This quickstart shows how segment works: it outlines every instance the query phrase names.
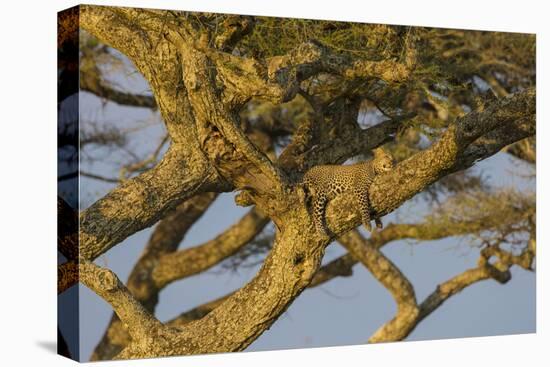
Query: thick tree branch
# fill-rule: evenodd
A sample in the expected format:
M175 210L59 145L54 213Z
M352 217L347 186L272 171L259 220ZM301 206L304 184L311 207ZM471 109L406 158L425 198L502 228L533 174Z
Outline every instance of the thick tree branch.
M223 232L215 238L201 245L179 251L175 253L165 254L158 259L158 263L152 273L152 278L157 288L161 289L173 281L184 278L203 271L211 267L232 255L258 235L269 221L269 218L255 209L251 209L243 218Z
M324 250L323 244L309 242L313 234L299 225L295 226L289 225L277 232L274 246L255 278L228 298L218 307L203 318L188 325L182 332L181 345L193 345L193 348L187 350L187 353L209 353L219 351L230 351L242 350L246 347L270 326L288 306L307 286L318 269ZM290 214L298 223L307 220L304 216L305 212L293 210ZM223 333L214 337L211 330L223 330ZM248 315L244 319L241 315Z
M78 283L79 279L78 265L75 260L70 260L58 266L58 294L60 294L77 283Z
M188 230L204 213L218 195L214 193L204 193L185 201L164 217L155 228L144 250L129 276L127 284L128 289L134 296L149 312L153 313L157 303L160 290L155 284L152 278L152 274L161 256L175 252ZM120 342L128 340L129 335L115 313L110 322L102 338L96 347L90 360L106 360L111 359L121 351L126 343Z
M176 327L180 328L185 325L193 321L198 320L204 317L209 313L222 304L229 297L235 293L233 292L226 295L205 303L191 309L182 313L176 317L166 322L166 324L172 327Z
M176 145L181 144L189 149L200 150L193 116L181 78L181 64L174 45L165 38L165 25L171 17L167 11L160 14L154 10L93 6L82 5L81 10L81 27L104 43L124 53L133 63L149 83L157 104L172 140Z
M308 288L313 288L324 284L337 277L347 277L352 275L351 264L358 263L351 254L346 254L321 267L314 276ZM198 306L182 313L175 318L167 322L166 324L173 327L180 327L191 322L202 318L223 303L233 292L224 296Z
M313 288L324 284L337 277L347 277L352 275L351 265L357 263L351 254L346 254L337 259L336 259L321 267L314 276L308 288ZM203 304L184 312L177 317L167 322L167 325L175 327L180 327L192 321L198 320L205 316L220 305L234 293L231 293L219 298Z
M105 43L119 50L128 56L149 82L173 143L161 161L153 168L134 178L125 181L103 198L80 214L81 235L81 256L92 260L133 233L153 224L169 210L187 198L201 192L214 191L225 191L229 189L227 183L219 180L218 174L200 148L193 113L181 80L181 67L174 46L163 37L162 26L153 10L150 16L144 16L144 12L133 9L91 6L81 6L81 26Z
M209 164L201 153L186 152L172 146L157 166L136 177L123 182L109 193L80 214L80 255L87 259L94 259L132 234L155 223L159 219L168 211L187 198L202 192L215 191L219 189L216 172L212 170Z
M173 251L164 252L157 249L158 245L168 244L167 246L174 249L181 242L181 238L186 230L186 224L191 225L195 220L195 214L207 208L203 205L205 200L200 197L213 198L212 193L205 193L185 202L179 206L174 214L169 213L157 227L147 247L151 246L151 251L147 250L133 270L128 282L129 289L148 310L153 311L158 299L158 293L162 288L157 287L152 274L158 263L159 257ZM109 327L92 355L93 360L102 360L112 358L119 353L125 344L120 340L127 340L127 334L115 314ZM257 130L248 132L250 137L269 153L271 145L271 139L265 139ZM200 263L205 266L202 270L193 264L194 271L201 271L214 264L210 261ZM207 253L191 249L190 254L196 257ZM215 251L213 253L221 254L216 249L208 246L204 249ZM224 256L218 257L218 261L223 260ZM240 246L236 238L234 244ZM233 245L228 245L223 248L228 248ZM264 217L261 221L266 221ZM184 272L189 271L184 268ZM184 276L192 275L189 273Z
M381 216L390 212L434 182L451 173L468 168L478 161L487 158L496 153L505 146L535 133L535 93L532 88L493 102L484 111L471 113L457 120L432 147L413 155L408 159L399 163L393 171L377 177L371 187L370 200L374 212ZM343 233L360 224L360 220L354 205L349 198L338 198L327 208L327 221L334 234Z
M319 286L337 277L342 276L344 277L351 276L351 268L347 266L352 262L357 263L349 253L321 267L317 272L308 288ZM176 317L166 322L165 325L170 327L181 328L191 322L202 318L223 303L232 293L205 303L191 309L182 313ZM126 333L116 338L118 352L126 345L131 342L130 336ZM115 355L105 358L99 358L103 360L111 358ZM98 358L92 358L93 360L97 360Z
M149 34L142 28L128 20L127 14L129 9L123 8L109 7L90 5L80 5L80 26L107 44L129 56L133 60L137 60L146 55L143 51L149 50L151 46L151 39Z
M175 255L178 247L182 241L185 235L191 227L205 212L217 196L217 193L205 193L196 196L179 205L176 209L164 217L155 228L141 256L129 277L128 284L129 289L148 309L152 311L154 306L150 304L154 298L155 304L158 293L160 289L154 279L154 274L157 268L162 261L163 257ZM150 282L149 286L154 289L147 289L144 278L147 278ZM143 272L147 271L147 277Z
M161 333L166 331L164 325L153 316L135 299L112 271L100 267L86 260L82 260L79 265L80 271L80 281L85 285L104 299L109 303L127 328L133 340L142 343L149 343Z
M216 84L214 68L205 54L197 50L192 42L186 40L179 34L173 35L172 39L177 46L182 58L183 73L182 77L188 92L188 98L194 112L194 116L200 129L201 127L206 130L202 137L203 140L208 139L210 132L208 125L212 124L234 148L241 152L255 166L260 170L267 182L261 186L256 179L256 189L267 186L272 191L279 192L286 181L277 168L273 164L268 157L255 146L238 126L238 116L227 109L219 97L214 87Z

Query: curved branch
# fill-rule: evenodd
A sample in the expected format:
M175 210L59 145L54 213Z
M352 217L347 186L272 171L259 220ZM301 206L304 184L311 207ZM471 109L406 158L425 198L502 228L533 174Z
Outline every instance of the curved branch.
M160 287L157 287L153 278L153 274L159 263L163 257L175 254L184 237L193 224L202 216L217 197L217 193L205 193L196 196L180 204L175 210L164 217L155 228L143 252L128 279L128 287L136 297L140 301L145 304L148 309L152 311L154 306L151 302L156 300ZM150 284L144 284L144 277L148 280Z
M481 281L493 278L501 282L506 282L510 277L510 272L501 272L489 265L469 269L458 275L437 286L436 290L427 297L420 305L415 317L400 325L394 325L386 324L373 335L368 341L374 343L403 340L410 334L420 322L443 304L447 300L454 295L459 293L466 288Z
M203 271L217 264L237 252L240 248L248 243L262 231L269 221L269 218L254 208L240 220L215 238L201 245L179 251L175 253L166 254L160 257L152 273L152 278L157 288L161 289L173 281L187 277Z
M96 37L102 42L120 51L130 59L148 82L172 141L177 144L192 145L193 149L200 150L196 134L196 128L185 90L182 83L181 64L174 45L165 38L165 23L173 16L167 11L159 11L148 9L140 9L81 5L81 27Z
M146 342L157 336L157 334L165 329L164 325L152 315L135 299L112 271L100 267L86 260L82 260L79 265L80 275L80 281L89 288L109 303L122 322L124 323L133 339L142 342Z
M128 289L134 296L149 312L153 313L158 300L160 289L156 287L152 279L151 274L162 255L174 252L191 226L200 218L217 196L215 193L204 193L185 201L164 217L155 228L144 250L129 276L127 284ZM121 351L126 343L120 342L128 340L129 336L123 325L114 313L102 338L96 347L90 360L106 360L111 359Z
M187 198L202 192L229 190L227 183L219 180L219 175L200 148L192 109L181 81L181 67L174 46L164 38L162 30L163 24L162 19L170 13L135 9L93 6L81 6L81 26L103 42L127 55L149 82L170 135L173 144L160 162L153 168L136 177L123 182L104 197L80 214L81 235L80 242L82 257L92 260L132 234L153 224L171 209Z
M344 277L351 276L351 268L347 266L352 262L357 263L350 254L346 254L324 266L319 269L308 288L312 288L323 284L335 278L340 276ZM181 328L191 322L202 318L219 306L235 292L233 292L226 295L195 307L182 313L176 317L166 322L165 325L170 327ZM117 344L114 349L116 352L109 357L99 359L106 359L111 358L119 352L126 345L131 342L128 333L120 336L116 339ZM96 361L99 358L91 358Z
M369 241L365 240L356 229L340 237L339 241L348 251L366 267L372 274L390 293L394 299L397 305L397 311L395 317L376 331L369 341L374 342L378 341L378 339L390 336L397 339L404 337L408 334L407 325L411 325L411 322L417 318L419 311L413 286L404 274L387 258L374 246Z
M216 172L210 167L208 162L201 153L188 152L172 145L161 161L153 168L136 177L123 182L80 214L80 255L86 259L92 260L134 233L153 224L169 210L173 208L185 199L201 192L215 191L219 189Z
M222 304L203 318L192 323L182 330L180 346L190 345L194 347L186 349L186 353L193 354L243 350L268 328L290 304L308 285L319 267L324 250L324 244L312 241L312 233L299 225L294 226L290 224L276 233L275 243L258 274L246 285L227 298ZM308 213L292 211L296 224L308 219L302 217ZM223 333L213 333L212 330L223 330Z
M514 255L501 249L496 245L485 248L482 252L476 268L469 269L458 275L438 285L435 290L420 304L418 311L417 316L398 326L391 328L391 322L387 324L368 340L371 342L378 342L402 340L410 334L420 322L432 313L451 297L459 293L466 288L478 282L489 279L493 279L502 284L507 283L511 278L510 267L514 265L520 266L530 271L534 257L533 249L528 247L521 255ZM494 264L489 263L489 259L492 255L496 255L499 260Z
M420 305L420 312L411 329L407 335L411 332L414 327L421 321L428 316L452 296L457 294L469 286L474 284L480 281L493 278L502 283L507 282L511 276L508 271L500 272L490 265L486 266L485 265L470 269L444 282L437 286L435 291L430 294ZM385 339L382 337L377 341L400 340L402 339Z

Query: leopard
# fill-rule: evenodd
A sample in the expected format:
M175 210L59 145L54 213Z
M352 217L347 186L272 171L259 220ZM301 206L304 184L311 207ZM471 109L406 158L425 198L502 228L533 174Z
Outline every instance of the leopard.
M303 175L302 183L308 198L310 210L316 230L321 233L328 235L329 232L325 224L325 210L328 203L339 195L351 194L359 204L362 222L366 229L372 233L371 218L371 207L369 197L369 190L376 176L391 171L394 167L394 158L381 148L372 149L373 159L349 165L318 165L311 168ZM384 228L380 218L374 217L376 228Z

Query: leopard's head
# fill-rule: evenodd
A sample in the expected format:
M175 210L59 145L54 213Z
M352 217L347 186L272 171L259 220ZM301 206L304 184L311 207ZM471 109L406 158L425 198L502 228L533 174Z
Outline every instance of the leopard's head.
M381 174L389 171L393 169L394 165L394 161L392 156L384 151L382 148L377 148L373 150L374 159L373 161L374 169L376 174Z

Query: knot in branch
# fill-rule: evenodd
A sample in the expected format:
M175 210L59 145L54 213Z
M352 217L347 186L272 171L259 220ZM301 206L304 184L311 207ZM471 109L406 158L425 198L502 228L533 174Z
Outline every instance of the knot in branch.
M107 291L112 291L117 289L119 281L117 276L110 270L102 268L97 271L97 278L100 283L102 288Z

